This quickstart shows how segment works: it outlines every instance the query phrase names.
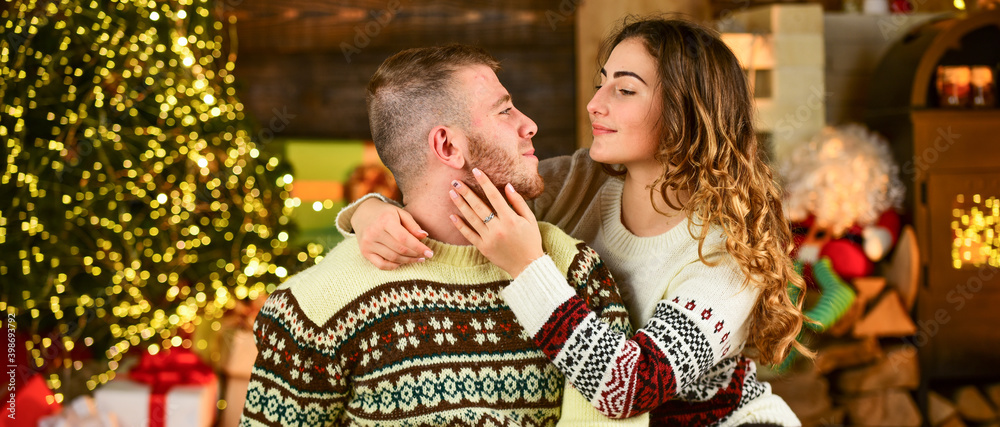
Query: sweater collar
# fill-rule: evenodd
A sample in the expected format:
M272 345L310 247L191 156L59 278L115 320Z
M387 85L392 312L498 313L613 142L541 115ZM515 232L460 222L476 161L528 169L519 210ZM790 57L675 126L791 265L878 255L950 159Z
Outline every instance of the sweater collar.
M701 228L696 225L689 228L690 221L685 218L671 229L659 235L644 237L636 236L625 227L621 219L621 202L624 185L624 181L619 178L614 178L607 181L600 196L601 204L602 228L606 237L605 244L609 247L628 255L646 256L652 251L663 251L671 248L676 249L685 243L689 243L694 239L689 232L699 233Z
M478 249L472 245L454 245L428 238L426 238L421 241L434 252L434 256L426 261L429 262L437 262L457 267L472 267L490 263L488 259L480 253Z

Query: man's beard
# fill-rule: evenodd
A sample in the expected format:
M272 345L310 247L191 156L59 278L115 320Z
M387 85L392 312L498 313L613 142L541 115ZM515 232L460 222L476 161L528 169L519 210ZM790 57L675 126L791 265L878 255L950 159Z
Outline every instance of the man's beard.
M468 134L470 158L465 167L466 176L463 180L473 192L477 194L484 203L490 203L472 173L472 168L477 168L484 173L494 184L501 188L509 182L524 199L529 200L539 196L544 189L544 181L537 171L525 171L519 157L513 157L495 145L489 144L483 136L472 132Z

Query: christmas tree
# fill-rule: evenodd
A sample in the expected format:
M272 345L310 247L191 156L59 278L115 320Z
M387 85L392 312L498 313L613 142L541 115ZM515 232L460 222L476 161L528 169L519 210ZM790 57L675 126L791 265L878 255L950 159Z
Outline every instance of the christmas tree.
M60 1L15 1L3 10L0 150L7 166L0 182L0 277L4 290L0 310L15 314L30 371L43 373L58 400L91 390L114 377L123 355L132 349L154 352L171 346L202 347L206 344L186 338L197 324L214 321L239 301L267 294L289 273L312 261L322 248L310 247L311 254L291 248L292 177L288 165L251 136L255 133L235 95L232 20L225 17L224 5L204 0L64 0Z

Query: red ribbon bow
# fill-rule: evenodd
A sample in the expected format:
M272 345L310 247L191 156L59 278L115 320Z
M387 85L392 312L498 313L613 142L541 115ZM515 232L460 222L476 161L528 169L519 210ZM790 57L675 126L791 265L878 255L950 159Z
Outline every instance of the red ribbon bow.
M183 385L209 384L217 379L212 369L201 361L196 354L187 349L180 347L166 349L156 354L143 353L139 362L129 373L130 380L152 385L149 406L149 427L161 427L165 426L166 393L174 386Z

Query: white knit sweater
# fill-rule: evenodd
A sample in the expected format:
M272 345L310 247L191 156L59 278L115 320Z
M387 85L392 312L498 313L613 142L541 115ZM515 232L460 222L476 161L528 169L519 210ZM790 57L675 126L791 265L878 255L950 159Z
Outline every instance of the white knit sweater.
M753 362L740 355L747 336L747 319L759 293L751 286L743 286L744 277L734 259L725 251L722 230L709 232L702 253L711 266L700 261L696 238L701 229L685 220L662 235L642 238L631 234L621 222L622 180L610 179L604 183L593 204L586 207L576 231L594 233L587 237L599 253L618 283L637 334L633 338L615 334L597 324L594 313L569 314L573 291L545 257L532 264L501 293L527 331L544 350L553 344L543 336L566 336L552 360L591 404L610 416L629 416L650 410L653 421L703 425L738 425L750 422L766 422L784 425L801 424L781 398L770 393L770 385L757 381ZM642 389L651 382L670 391L665 393Z

